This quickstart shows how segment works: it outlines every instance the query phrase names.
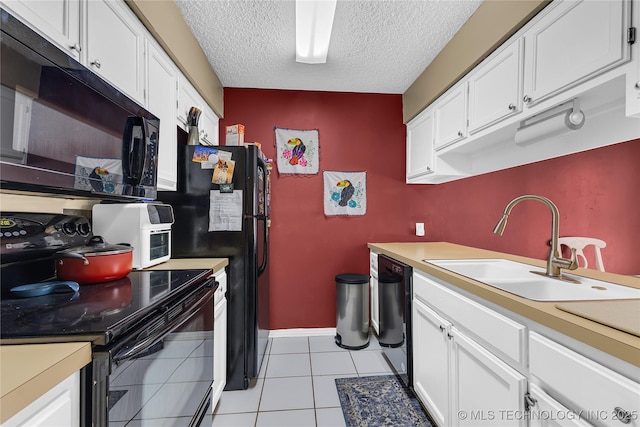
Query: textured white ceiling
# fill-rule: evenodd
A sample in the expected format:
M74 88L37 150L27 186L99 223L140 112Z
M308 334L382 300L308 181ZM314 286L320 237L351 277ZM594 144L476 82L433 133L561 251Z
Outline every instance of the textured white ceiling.
M308 65L295 62L295 3L291 0L176 0L177 5L209 60L224 87L307 90L401 94L408 88L479 6L482 0L338 0L327 61L323 64Z

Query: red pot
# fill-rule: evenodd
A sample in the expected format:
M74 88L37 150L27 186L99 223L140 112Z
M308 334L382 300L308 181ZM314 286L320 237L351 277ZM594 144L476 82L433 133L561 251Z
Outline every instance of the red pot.
M54 255L57 259L56 266L56 272L58 280L68 280L77 282L81 284L101 283L120 279L128 275L132 268L132 247L124 244L111 245L106 243L101 236L93 236L87 245L58 252Z

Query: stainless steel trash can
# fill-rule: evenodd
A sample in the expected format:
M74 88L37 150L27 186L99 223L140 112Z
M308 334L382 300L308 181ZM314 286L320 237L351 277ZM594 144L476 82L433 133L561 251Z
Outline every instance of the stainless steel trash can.
M336 283L336 332L335 341L337 345L343 348L354 350L366 348L369 344L369 275L361 274L348 273L337 275L335 279Z
M378 338L380 346L391 347L398 347L402 345L404 341L404 299L403 278L398 274L380 273L378 280L379 322L379 334Z

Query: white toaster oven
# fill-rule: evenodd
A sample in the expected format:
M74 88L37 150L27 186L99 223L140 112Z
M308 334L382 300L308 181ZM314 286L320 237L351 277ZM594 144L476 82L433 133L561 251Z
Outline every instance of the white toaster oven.
M142 269L171 259L171 227L174 221L173 211L170 205L158 203L109 203L93 205L92 218L93 234L102 236L110 244L127 243L133 247L133 255L132 268L137 269Z

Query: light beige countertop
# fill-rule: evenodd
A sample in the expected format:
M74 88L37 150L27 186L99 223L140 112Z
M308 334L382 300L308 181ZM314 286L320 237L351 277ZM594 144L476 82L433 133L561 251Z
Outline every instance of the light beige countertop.
M75 342L73 343L38 344L4 345L0 347L0 423L4 422L34 401L67 377L91 362L91 345L87 342ZM172 259L148 269L155 270L199 269L210 268L215 273L225 268L228 264L228 258L196 258L192 259Z
M490 259L502 258L542 267L546 267L546 261L442 242L430 242L426 243L413 242L409 243L369 243L368 247L378 253L387 255L414 268L441 279L468 292L602 351L636 366L640 367L640 337L556 308L557 302L545 302L526 299L422 261L426 259L471 259L475 258ZM640 288L640 278L579 268L571 272L572 275L582 276L637 288ZM616 300L621 303L615 307L615 299L608 302L616 310L631 310L636 313L627 313L631 316L637 315L640 323L640 300ZM636 301L637 305L629 306L629 301Z
M91 362L91 345L87 342L75 342L73 343L8 345L0 346L0 424L4 422L26 407L70 375Z
M148 268L145 270L168 270L191 269L212 268L215 274L229 264L228 259L226 258L191 258L179 259L171 259L167 261Z

